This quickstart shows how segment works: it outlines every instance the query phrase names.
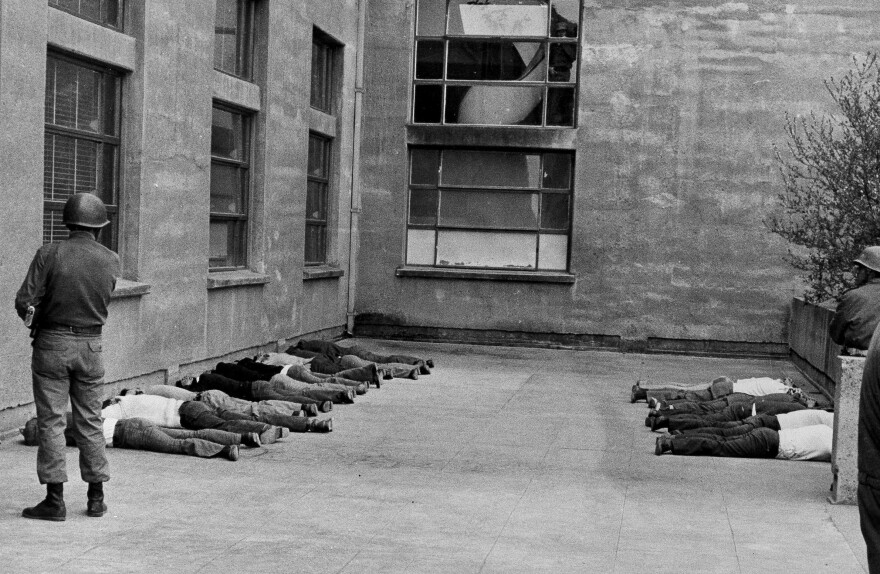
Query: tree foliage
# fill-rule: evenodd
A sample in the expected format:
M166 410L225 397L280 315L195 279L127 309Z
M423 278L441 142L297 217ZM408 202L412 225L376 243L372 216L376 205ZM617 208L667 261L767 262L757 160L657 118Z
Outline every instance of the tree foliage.
M788 260L801 274L808 286L805 296L808 301L816 302L837 297L852 286L852 262L865 246L880 244L880 65L877 54L870 53L861 61L853 59L853 67L842 78L825 80L825 87L839 109L832 115L810 113L807 117L787 116L788 155L776 150L784 187L779 197L781 210L766 222L771 230L797 247L789 250Z

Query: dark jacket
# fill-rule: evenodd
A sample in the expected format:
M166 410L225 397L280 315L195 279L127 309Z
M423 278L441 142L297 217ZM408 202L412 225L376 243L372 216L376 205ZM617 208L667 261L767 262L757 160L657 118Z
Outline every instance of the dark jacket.
M868 349L873 332L880 322L880 276L857 288L848 291L841 297L829 328L829 333L833 341L843 346L863 350Z

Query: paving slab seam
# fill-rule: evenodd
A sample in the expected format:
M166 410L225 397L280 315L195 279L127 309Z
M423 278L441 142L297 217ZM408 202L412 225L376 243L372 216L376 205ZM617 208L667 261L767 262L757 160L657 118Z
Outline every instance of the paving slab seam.
M724 492L721 492L721 496L727 525L730 531L731 537L731 542L732 542L737 565L737 573L742 574L742 563L737 545L736 535L731 521L727 496Z
M534 481L531 477L523 489L516 503L512 507L498 533L495 537L491 546L487 552L477 572L479 573L483 571L489 558L497 545L506 528L509 523L511 518L516 511Z

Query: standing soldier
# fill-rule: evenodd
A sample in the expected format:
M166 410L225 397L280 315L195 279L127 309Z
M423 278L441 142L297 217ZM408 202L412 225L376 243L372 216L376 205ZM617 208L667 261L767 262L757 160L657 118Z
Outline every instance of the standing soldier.
M32 331L33 341L32 366L33 391L38 421L38 443L37 472L40 483L47 486L47 498L35 506L23 510L22 517L60 522L67 518L63 496L63 483L67 481L64 433L68 398L72 408L73 431L80 453L79 460L82 479L89 484L87 496L87 516L100 517L106 512L102 484L109 479L109 466L106 458L101 413L103 394L102 327L108 315L108 304L120 270L118 255L97 242L98 232L109 223L105 206L97 196L89 193L78 193L69 198L63 210L63 221L71 233L66 241L42 246L33 258L26 277L16 296L15 309Z

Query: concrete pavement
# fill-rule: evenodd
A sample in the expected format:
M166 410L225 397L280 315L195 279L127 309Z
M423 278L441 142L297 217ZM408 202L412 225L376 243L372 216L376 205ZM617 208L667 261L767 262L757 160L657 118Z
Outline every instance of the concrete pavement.
M628 403L630 385L637 379L691 383L716 375L801 377L788 361L725 359L362 340L369 347L435 358L435 372L416 381L395 379L361 397L353 404L334 407L334 433L294 435L274 445L242 451L242 460L232 462L113 449L109 451L113 479L107 486L108 515L99 519L85 517L85 484L79 480L74 449L68 449L67 522L51 523L20 518L20 511L44 496L34 472L36 450L15 438L0 445L0 476L6 488L0 508L0 572L334 572L341 573L408 572L468 572L689 573L866 573L865 552L855 507L828 504L831 470L829 463L661 456L653 455L655 434L644 426L646 405Z

